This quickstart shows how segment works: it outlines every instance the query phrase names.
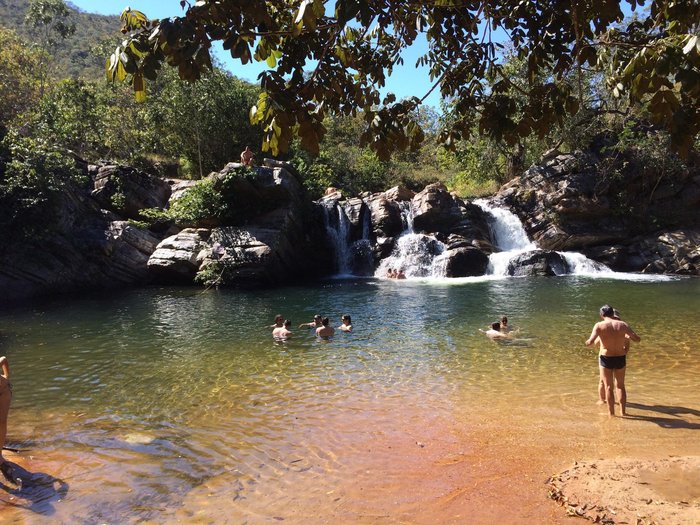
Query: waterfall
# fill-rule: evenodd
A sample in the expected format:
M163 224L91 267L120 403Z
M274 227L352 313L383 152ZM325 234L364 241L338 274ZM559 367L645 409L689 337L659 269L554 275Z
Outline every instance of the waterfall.
M606 273L614 273L612 270L603 264L589 259L584 255L577 252L557 252L565 259L569 268L569 273L576 275L586 275Z
M529 239L519 218L509 210L503 208L493 207L486 199L477 199L472 202L492 217L490 224L494 245L501 251L492 253L489 258L489 266L486 273L498 276L503 276L507 275L508 264L511 259L521 253L540 249ZM577 252L557 252L566 261L568 268L568 273L578 275L586 275L613 272L606 266L589 259Z
M352 242L351 223L344 206L340 202L334 201L323 202L324 222L326 232L334 249L336 272L338 276L366 275L371 273L373 268L373 260L372 247L370 239L371 225L369 214L365 209L362 218L361 238Z
M399 202L404 229L395 242L393 250L390 256L382 260L375 272L375 277L386 277L388 270L392 269L403 272L407 278L428 277L440 278L445 276L445 263L439 256L445 251L445 245L432 236L415 233L413 229L413 211L410 201Z

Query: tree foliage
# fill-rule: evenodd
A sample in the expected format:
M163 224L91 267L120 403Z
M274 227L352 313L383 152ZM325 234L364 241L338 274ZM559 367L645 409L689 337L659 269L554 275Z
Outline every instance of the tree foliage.
M253 60L266 62L269 69L260 75L261 94L250 119L263 127L263 151L286 152L295 131L306 149L317 153L325 131L323 120L328 113L351 115L361 109L366 129L361 141L385 159L392 149L416 149L424 136L411 115L422 99L417 96L398 102L392 95L381 99L379 92L395 65L403 63L403 53L423 34L430 48L417 62L428 67L432 79L444 98L455 99L456 117L441 138L450 147L477 131L512 145L528 135L543 136L553 125L581 110L578 94L564 79L573 71L604 66L613 92L630 104L645 105L654 121L668 130L676 149L686 152L700 128L700 42L698 35L700 4L693 0L654 0L642 17L623 27L623 4L633 9L644 6L644 0L609 0L528 2L520 0L435 0L423 3L394 0L336 0L334 4L325 0L253 0L231 3L201 0L187 7L185 16L151 21L142 13L127 9L122 15L123 30L127 35L108 63L108 76L114 80L130 77L138 98L144 96L144 79L154 79L162 61L176 67L182 79L197 80L210 65L211 42L220 40L233 58L245 64ZM528 84L521 91L520 101L507 93L513 86L504 70L500 52L504 41L510 44L525 65ZM534 82L544 71L549 75L545 83Z
M246 145L257 145L261 142L260 131L248 123L248 110L257 99L259 91L256 86L236 78L219 68L215 68L210 72L205 73L199 82L194 84L181 81L172 71L166 71L156 84L146 106L146 116L155 133L154 148L167 157L186 159L200 178L212 171L221 169L226 163L238 160L240 153Z
M0 28L0 40L3 44L0 48L0 96L0 127L6 126L16 117L34 106L40 98L40 78L38 74L39 66L42 59L41 52L33 49L19 38L17 34L11 30Z
M43 57L51 56L58 43L75 33L75 24L71 18L71 11L63 0L29 0L29 6L24 22L34 30L34 38L44 52ZM50 61L43 59L40 64L41 92L43 94Z

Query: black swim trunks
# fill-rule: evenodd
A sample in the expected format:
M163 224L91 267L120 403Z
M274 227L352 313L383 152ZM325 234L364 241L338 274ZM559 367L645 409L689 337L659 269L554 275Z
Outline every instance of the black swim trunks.
M626 367L626 355L618 356L608 356L600 355L599 358L600 366L609 369L621 369Z

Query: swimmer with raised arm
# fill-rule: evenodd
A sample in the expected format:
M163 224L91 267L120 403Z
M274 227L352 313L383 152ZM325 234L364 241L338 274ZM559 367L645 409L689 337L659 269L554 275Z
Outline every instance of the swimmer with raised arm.
M270 325L269 328L273 328L274 329L283 327L284 323L284 318L281 314L277 314L274 319L274 324Z
M501 331L501 324L498 322L494 322L489 329L485 331L481 329L478 330L483 333L490 338L494 340L501 339L505 339L509 338L508 334Z
M614 318L614 309L607 304L600 308L599 314L602 320L595 324L590 336L585 343L588 347L592 345L600 338L599 368L601 377L604 383L609 416L614 416L614 409L615 401L614 388L616 383L622 416L626 416L626 391L625 387L626 355L629 344L626 339L636 342L642 341L628 324L621 320Z
M308 323L303 323L299 325L299 328L307 327L308 328L314 328L314 329L318 328L322 326L322 316L319 314L315 314L317 315L314 315L313 321Z

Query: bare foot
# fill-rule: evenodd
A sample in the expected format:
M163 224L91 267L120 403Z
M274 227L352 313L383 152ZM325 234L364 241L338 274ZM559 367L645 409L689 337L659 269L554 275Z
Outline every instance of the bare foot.
M606 404L606 401L604 400L600 400L600 398L597 402L597 405L602 405Z

